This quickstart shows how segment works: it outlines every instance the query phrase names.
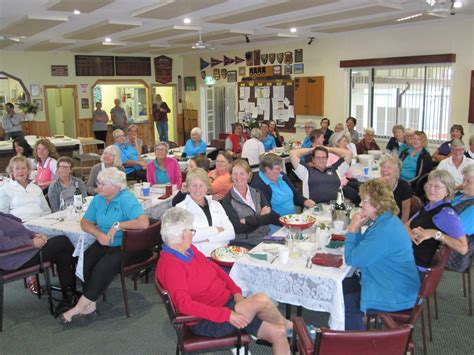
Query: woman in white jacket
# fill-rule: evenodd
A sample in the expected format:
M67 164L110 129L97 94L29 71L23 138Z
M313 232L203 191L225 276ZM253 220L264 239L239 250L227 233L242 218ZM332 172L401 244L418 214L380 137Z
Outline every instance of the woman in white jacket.
M187 174L186 183L189 193L183 201L175 206L188 210L194 216L193 229L196 231L193 237L193 243L204 255L209 256L213 250L219 247L226 246L229 242L235 238L234 228L221 204L217 201L213 200L212 197L207 195L210 187L210 181L206 172L200 168L195 168Z

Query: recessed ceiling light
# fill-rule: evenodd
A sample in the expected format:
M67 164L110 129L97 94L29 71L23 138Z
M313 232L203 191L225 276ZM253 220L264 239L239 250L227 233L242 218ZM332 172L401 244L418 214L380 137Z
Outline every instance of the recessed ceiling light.
M183 23L186 24L190 24L191 23L191 19L189 18L185 18L184 20L183 18Z
M108 43L112 42L111 41L111 38L107 37L106 39L105 37L105 42Z
M290 32L294 33L297 32L297 29L293 27L294 28L290 28Z
M76 15L82 14L80 13L82 12L76 9L72 12Z

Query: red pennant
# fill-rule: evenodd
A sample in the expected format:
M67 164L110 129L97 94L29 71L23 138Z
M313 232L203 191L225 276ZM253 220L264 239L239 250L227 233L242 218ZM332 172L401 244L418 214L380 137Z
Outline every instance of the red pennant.
M237 56L236 55L234 60L236 65L237 64L238 64L245 61L246 60Z
M234 59L232 58L230 58L226 56L223 57L224 61L224 66L226 66L230 64L234 63Z
M211 67L213 67L222 63L224 61L216 59L212 58L211 59Z

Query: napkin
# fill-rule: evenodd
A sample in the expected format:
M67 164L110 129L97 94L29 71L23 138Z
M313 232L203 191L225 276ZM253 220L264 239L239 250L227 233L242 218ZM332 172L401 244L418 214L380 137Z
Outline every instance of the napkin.
M321 266L334 267L338 268L342 266L343 260L341 255L337 255L324 253L317 253L313 256L312 260L313 264L319 265Z
M248 253L248 255L258 260L267 261L267 259L268 255L265 253Z
M328 245L325 247L328 248L334 249L343 247L344 243L343 241L336 240L332 239Z
M345 241L346 239L347 238L343 235L337 234L332 234L331 239L333 241Z

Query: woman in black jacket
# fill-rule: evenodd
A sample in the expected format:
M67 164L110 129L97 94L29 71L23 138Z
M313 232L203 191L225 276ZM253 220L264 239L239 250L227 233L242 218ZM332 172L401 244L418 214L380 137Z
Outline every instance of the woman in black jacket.
M230 243L246 247L253 247L261 242L263 238L268 235L270 230L269 225L273 224L279 226L279 217L271 208L264 194L260 191L252 187L248 186L252 174L249 164L244 160L240 160L233 161L231 172L231 178L233 183L233 187L221 202L234 228L236 235L235 240Z

